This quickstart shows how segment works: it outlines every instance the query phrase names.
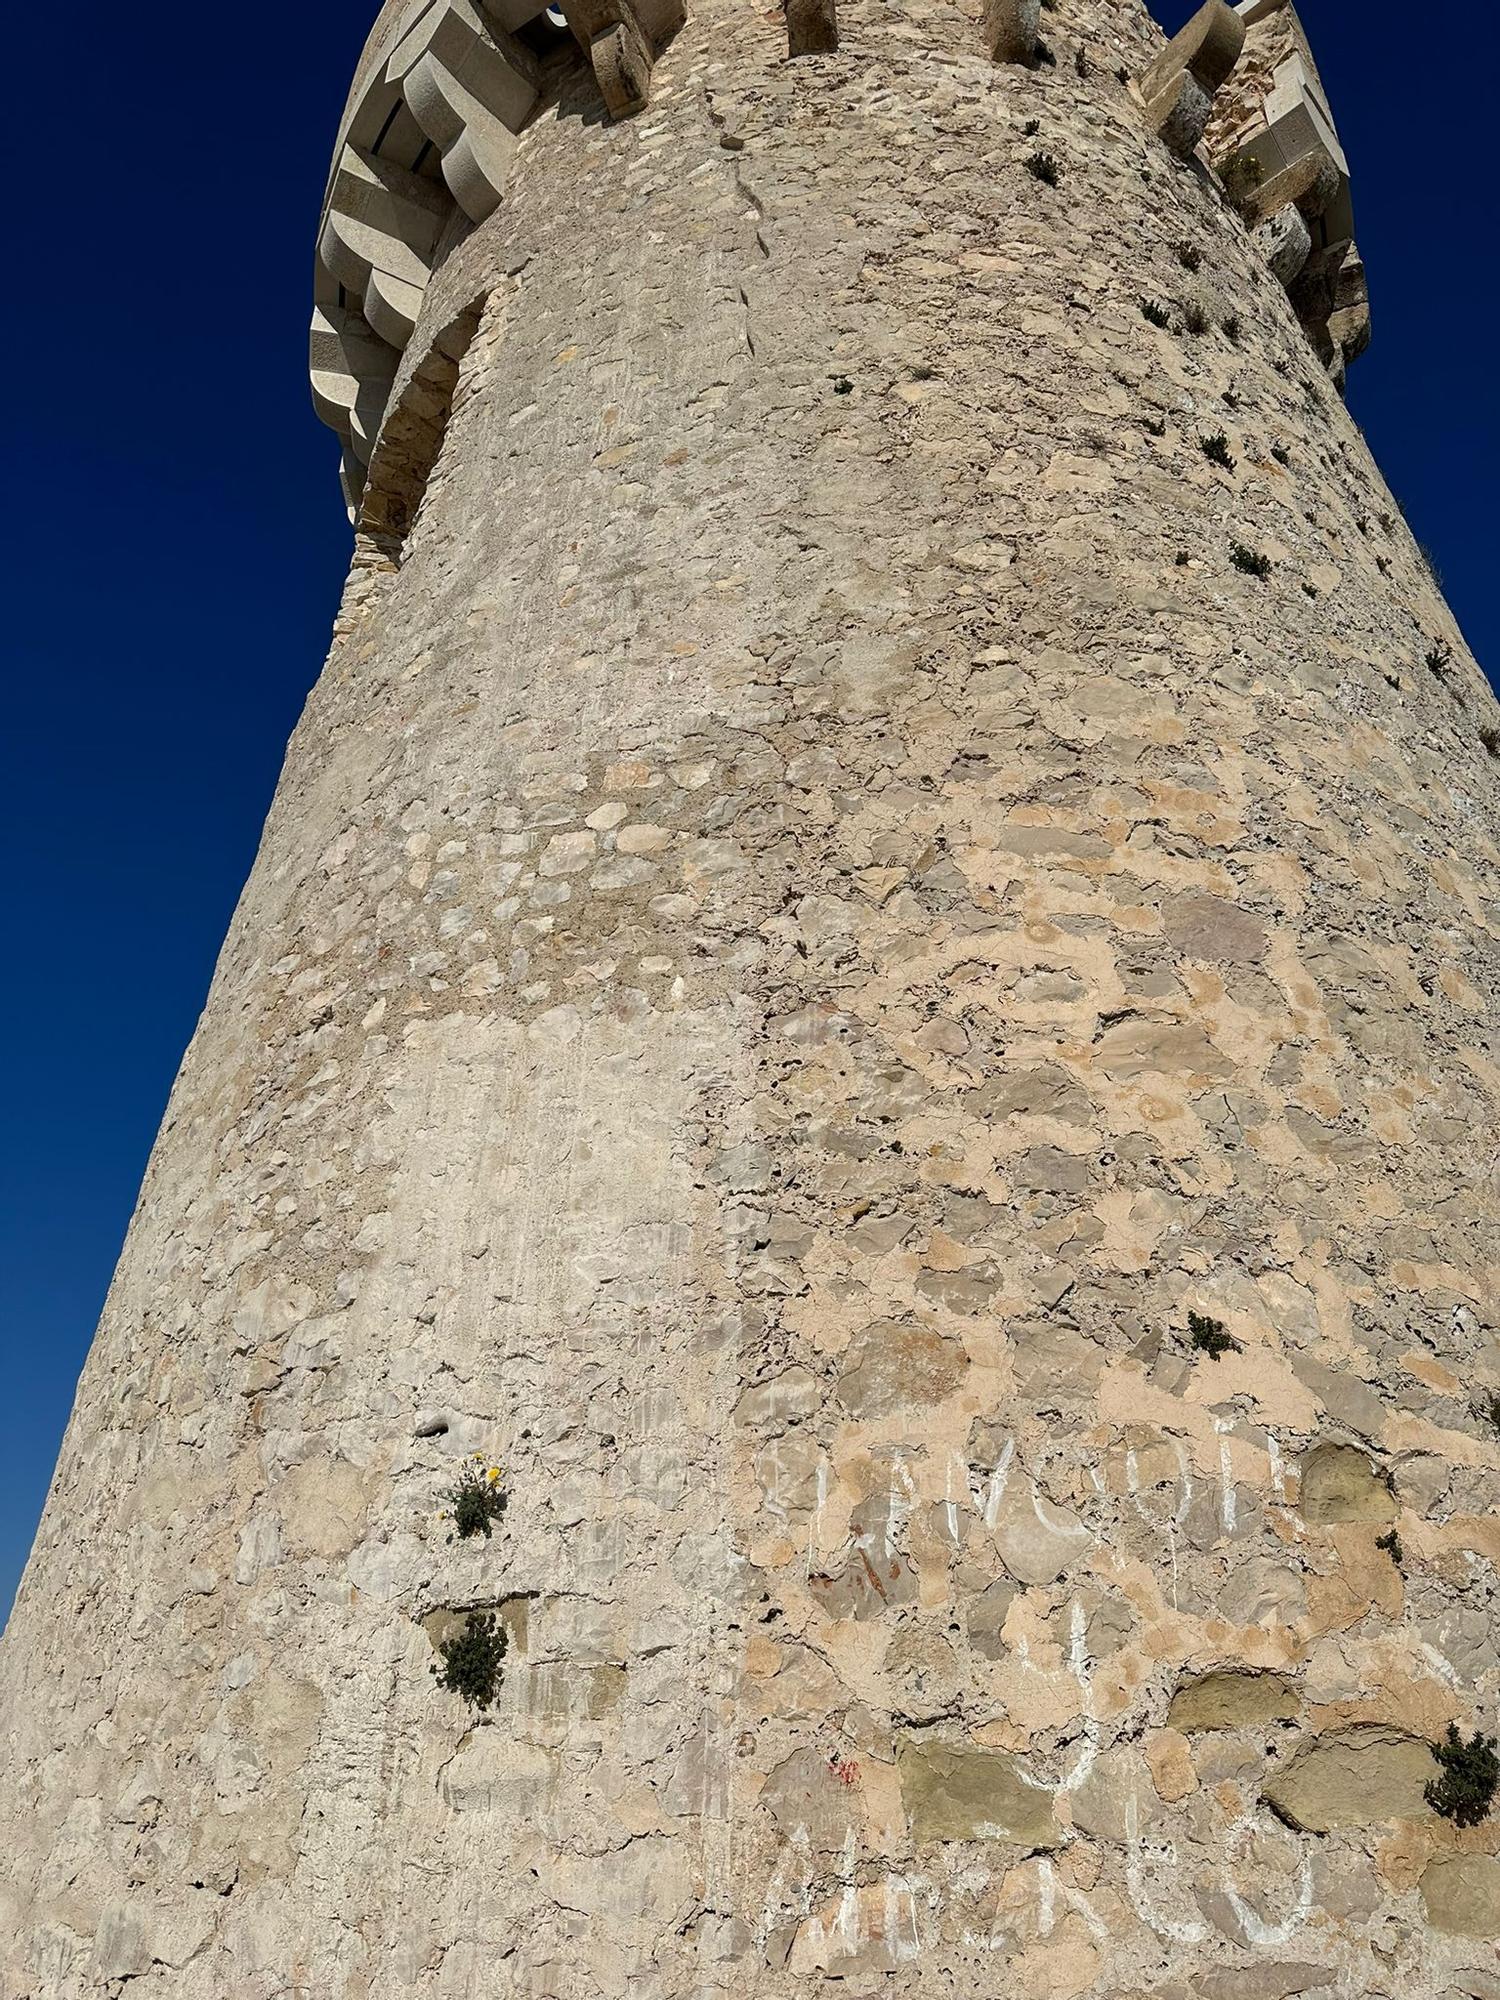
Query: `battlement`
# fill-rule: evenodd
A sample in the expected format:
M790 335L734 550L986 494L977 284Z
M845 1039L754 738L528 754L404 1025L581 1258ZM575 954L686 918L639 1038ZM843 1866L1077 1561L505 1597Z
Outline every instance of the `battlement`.
M461 299L418 356L406 353L433 274L467 233L492 215L503 198L518 135L586 64L610 117L629 117L648 101L653 63L686 17L678 0L388 0L366 45L339 131L318 237L309 359L314 405L343 442L342 483L352 519L396 534L421 485L426 438L439 436L447 405L432 383L455 375L475 302ZM1180 158L1217 171L1293 303L1319 357L1336 379L1368 342L1369 319L1363 269L1354 243L1347 165L1302 25L1288 0L1209 0L1133 84L1149 125ZM974 40L995 63L1036 69L1047 62L1038 0L986 0ZM840 46L836 0L789 0L786 31L788 57L831 56ZM385 438L387 414L399 409L402 422Z
M1290 0L1243 0L1237 11L1247 30L1242 56L1215 102L1205 140L1208 156L1237 198L1321 358L1335 376L1369 344L1370 317L1364 269L1355 244L1349 168L1305 31Z

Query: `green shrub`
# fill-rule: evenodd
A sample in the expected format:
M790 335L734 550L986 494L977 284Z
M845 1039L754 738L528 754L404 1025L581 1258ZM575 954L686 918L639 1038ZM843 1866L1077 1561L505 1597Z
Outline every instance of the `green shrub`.
M1189 272L1197 273L1201 266L1201 253L1197 247L1189 241L1183 239L1174 246L1179 263Z
M1182 317L1185 330L1190 334L1199 335L1207 332L1211 323L1208 311L1201 303L1195 300L1189 300L1182 308Z
M445 1689L462 1697L475 1711L485 1711L494 1703L501 1681L507 1638L493 1611L468 1613L463 1632L440 1643L441 1665L434 1664L431 1671Z
M1270 558L1235 540L1230 546L1231 562L1236 569L1260 579L1268 577L1273 567Z
M500 1476L498 1467L484 1468L481 1461L465 1464L456 1485L448 1492L455 1532L460 1539L468 1539L477 1535L491 1536L492 1524L505 1512L507 1498L499 1482Z
M1496 1756L1497 1739L1477 1733L1465 1744L1455 1724L1450 1723L1445 1742L1429 1746L1443 1773L1425 1787L1424 1797L1432 1809L1462 1828L1478 1824L1489 1815L1500 1778L1500 1759Z
M1376 1539L1376 1547L1390 1554L1393 1563L1399 1568L1403 1561L1404 1551L1397 1532L1393 1529Z
M1055 158L1042 150L1030 154L1025 163L1028 172L1036 179L1051 187L1057 187L1060 177L1060 168Z
M1240 1352L1240 1343L1229 1334L1220 1320L1191 1310L1188 1315L1188 1325L1192 1348L1196 1351L1205 1353L1216 1360L1229 1351Z
M1210 436L1200 438L1200 445L1205 458L1229 471L1235 470L1236 462L1230 452L1226 434L1222 431Z
M1141 310L1144 317L1154 326L1165 329L1171 325L1170 310L1160 301L1144 297L1141 301Z

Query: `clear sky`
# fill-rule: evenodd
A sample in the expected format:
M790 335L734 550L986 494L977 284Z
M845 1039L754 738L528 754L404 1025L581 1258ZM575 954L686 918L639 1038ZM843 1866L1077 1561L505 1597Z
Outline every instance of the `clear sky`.
M312 242L333 129L376 0L261 0L246 10L175 0L140 9L84 0L74 10L22 9L9 44L12 179L7 231L12 295L7 423L8 691L0 805L8 853L0 914L11 970L3 985L6 1143L0 1156L0 1611L8 1605L33 1533L82 1362L180 1055L191 1031L274 784L284 743L323 656L348 553L331 437L311 415L304 369ZM1500 57L1500 26L1488 8L1467 9L1457 38L1413 37L1410 9L1394 0L1301 0L1348 155L1375 313L1375 344L1351 373L1351 402L1480 659L1499 662L1493 552L1500 418L1489 339L1495 288L1489 254L1495 171L1483 83ZM57 36L66 32L66 92L59 97ZM1158 13L1174 29L1192 9L1180 0Z

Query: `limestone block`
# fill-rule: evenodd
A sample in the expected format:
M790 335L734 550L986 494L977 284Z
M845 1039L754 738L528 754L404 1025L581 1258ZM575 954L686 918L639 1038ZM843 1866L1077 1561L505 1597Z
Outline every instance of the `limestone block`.
M1138 80L1148 123L1179 156L1186 157L1195 150L1207 126L1215 93L1229 76L1244 46L1246 27L1239 15L1222 0L1207 0Z
M309 334L309 365L314 406L321 419L338 433L362 465L367 464L388 401L399 357L397 350L377 335L362 314L352 308L320 303L315 306Z
M677 0L578 0L561 0L563 11L579 45L587 51L610 115L619 119L639 111L648 102L651 72L658 46L681 26L686 12Z
M537 100L536 74L514 44L502 51L489 36L477 13L462 0L443 0L400 43L387 64L387 79L399 85L416 121L442 154L444 179L463 212L477 223L493 212L502 197L516 138Z
M1324 1833L1343 1828L1367 1828L1389 1821L1432 1817L1423 1795L1437 1768L1427 1742L1383 1725L1366 1725L1316 1739L1298 1753L1265 1787L1264 1798L1280 1816L1302 1831Z
M1254 1962L1240 1968L1222 1968L1197 1975L1192 1982L1192 1992L1200 2000L1291 2000L1293 1996L1329 1986L1336 1975L1330 1967L1302 1962Z
M436 245L451 208L444 190L376 156L346 144L334 176L327 213L318 244L321 262L332 275L362 299L364 316L376 333L398 350L409 339L429 276Z
M1301 1711L1301 1702L1291 1682L1275 1672L1255 1673L1238 1670L1214 1671L1178 1689L1166 1718L1169 1727L1185 1732L1264 1727L1269 1724L1295 1720Z
M789 56L832 53L838 49L838 31L836 13L836 0L786 0Z
M1308 223L1295 203L1289 202L1258 224L1253 234L1272 273L1283 286L1289 286L1308 259L1312 248L1312 238Z
M902 1800L914 1843L992 1839L1030 1846L1047 1842L1057 1833L1050 1792L1029 1782L1013 1758L1004 1752L967 1748L934 1738L905 1737L896 1748Z
M1367 1455L1350 1445L1318 1446L1302 1460L1299 1508L1305 1520L1317 1526L1360 1521L1387 1524L1395 1519L1399 1508L1389 1486Z
M1500 1938L1500 1860L1488 1854L1445 1855L1429 1863L1418 1884L1425 1914L1435 1930L1447 1935L1481 1939Z

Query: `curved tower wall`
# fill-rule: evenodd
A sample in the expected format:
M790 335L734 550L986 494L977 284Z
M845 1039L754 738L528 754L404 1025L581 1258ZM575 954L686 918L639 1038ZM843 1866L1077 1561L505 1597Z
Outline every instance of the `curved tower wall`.
M1430 1805L1431 1740L1495 1720L1496 1427L1497 781L1495 705L1328 376L1362 336L1290 294L1267 262L1326 197L1232 207L1189 128L1236 87L1171 58L1137 0L1059 0L1039 18L1051 62L993 62L1005 10L874 0L838 7L838 51L789 60L781 15L707 0L649 44L644 110L607 118L593 66L542 40L538 93L505 151L475 113L450 141L504 185L482 221L449 204L415 300L383 275L411 330L354 365L314 327L321 397L344 412L358 545L349 591L151 1162L4 1647L0 1987L10 2000L386 2000L1008 1995L1173 2000L1494 2000L1497 1820L1461 1829ZM478 1716L431 1678L438 1646L473 1609L494 1609L509 1639L498 1703ZM452 1540L444 1496L472 1452L501 1465L509 1506L490 1539ZM385 10L381 62L409 24Z

